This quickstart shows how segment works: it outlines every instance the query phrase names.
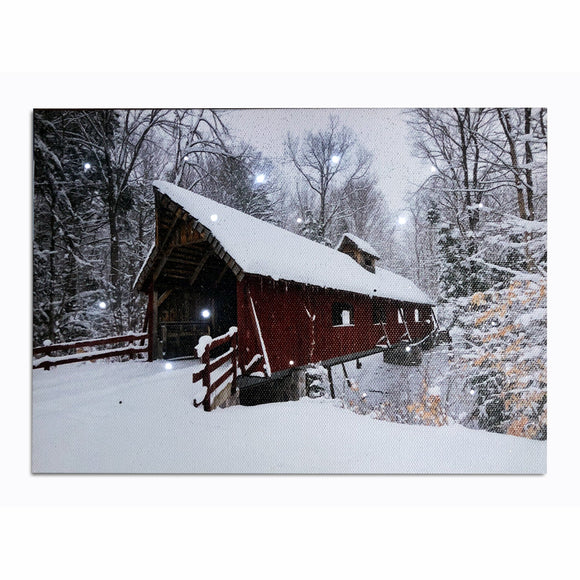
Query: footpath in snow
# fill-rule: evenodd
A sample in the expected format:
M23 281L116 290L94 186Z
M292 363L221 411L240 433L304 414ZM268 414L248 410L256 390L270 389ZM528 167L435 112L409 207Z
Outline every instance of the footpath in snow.
M430 427L395 424L356 414L342 407L339 400L303 398L299 401L249 407L235 406L207 413L192 406L193 388L191 377L195 363L184 360L173 362L173 369L165 370L164 362L82 363L33 372L32 413L32 471L38 473L406 473L544 473L546 469L546 442L471 430L460 426Z

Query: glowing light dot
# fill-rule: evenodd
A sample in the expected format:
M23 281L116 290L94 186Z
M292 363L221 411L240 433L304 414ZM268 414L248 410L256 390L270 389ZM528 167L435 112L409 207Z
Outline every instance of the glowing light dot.
M259 183L264 183L265 181L265 176L264 174L260 174L256 176L256 182Z
M295 364L293 360L290 360L289 362L290 366L293 366Z
M91 168L91 164L87 162L85 163L84 164L84 168L85 170L89 170Z
M297 223L303 223L303 222L302 218L297 218Z
M188 155L185 155L183 159L183 160L187 162L189 159Z
M333 155L331 159L332 163L337 164L338 164L340 160L340 156L336 155Z
M102 301L101 300L98 305L100 309L106 309L107 307L107 306L106 302Z
M173 368L173 366L171 362L166 362L164 366L165 370L172 370Z
M430 170L433 174L434 173L438 170L437 169L433 164L430 168Z
M210 218L212 222L216 222L218 219L218 218L217 214L212 214L210 217Z
M475 390L473 389L471 389L470 392L471 395L474 395L475 394Z
M406 346L405 349L406 352L410 352L411 351L411 347L410 346Z
M398 217L398 222L401 226L402 225L406 224L407 220L408 219L404 216L402 215Z
M482 205L484 204L480 202L478 205L479 208L483 208L484 206Z
M206 319L210 317L211 316L211 312L207 309L203 309L201 313L202 317Z

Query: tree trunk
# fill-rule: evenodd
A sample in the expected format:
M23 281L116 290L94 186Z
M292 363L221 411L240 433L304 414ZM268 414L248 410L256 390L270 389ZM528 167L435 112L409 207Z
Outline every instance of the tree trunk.
M54 192L51 192L50 219L50 242L49 265L48 303L48 319L47 323L48 327L48 338L51 342L55 342L56 336L56 324L54 306L56 272L55 266L56 244L56 230L55 207L55 199Z
M523 184L521 178L521 171L518 160L515 142L512 133L512 129L508 114L503 109L499 108L497 110L499 119L508 142L509 150L517 196L519 214L522 219L529 219L526 209Z
M535 217L533 199L533 188L534 190L532 171L533 156L531 146L529 139L531 135L531 108L525 108L525 132L526 136L525 145L525 160L526 166L525 171L526 181L527 199L528 219L534 221Z

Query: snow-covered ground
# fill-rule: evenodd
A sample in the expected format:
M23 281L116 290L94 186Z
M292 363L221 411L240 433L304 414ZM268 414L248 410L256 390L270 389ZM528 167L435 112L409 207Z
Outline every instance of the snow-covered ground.
M192 405L194 387L191 382L194 362L183 360L173 362L173 369L166 370L163 362L81 363L33 372L32 425L32 470L37 473L540 473L546 472L546 442L466 429L458 425L431 427L395 424L343 409L340 401L324 398L249 407L235 406L207 413ZM362 390L371 390L388 373L399 374L418 370L383 364L379 356L373 360L366 358L357 376ZM332 372L339 387L339 366ZM355 374L353 363L346 370Z

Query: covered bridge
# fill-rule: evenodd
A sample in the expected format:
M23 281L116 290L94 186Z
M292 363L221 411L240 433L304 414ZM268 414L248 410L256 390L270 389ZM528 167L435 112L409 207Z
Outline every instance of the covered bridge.
M230 327L238 327L240 365L243 369L260 354L265 375L321 361L327 361L373 349L381 339L392 345L402 340L419 341L434 330L433 301L408 279L376 266L379 255L368 243L350 234L345 234L336 248L330 248L169 183L156 181L154 185L156 212L155 242L135 282L135 288L149 294L148 320L150 335L150 358L192 356L199 337L207 333L216 336L227 332Z

